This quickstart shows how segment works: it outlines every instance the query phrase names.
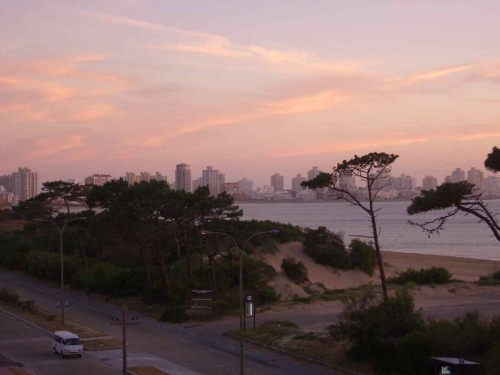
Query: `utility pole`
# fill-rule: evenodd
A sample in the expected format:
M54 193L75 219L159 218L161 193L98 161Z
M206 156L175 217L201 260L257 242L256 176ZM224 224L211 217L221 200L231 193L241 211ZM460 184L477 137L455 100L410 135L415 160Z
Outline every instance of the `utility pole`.
M123 349L123 375L127 375L127 351L126 328L127 324L138 324L139 317L135 316L131 317L131 321L127 321L126 313L128 309L128 305L122 305L122 319L114 317L110 319L117 323L111 323L111 325L122 325L122 331L123 343L122 341Z

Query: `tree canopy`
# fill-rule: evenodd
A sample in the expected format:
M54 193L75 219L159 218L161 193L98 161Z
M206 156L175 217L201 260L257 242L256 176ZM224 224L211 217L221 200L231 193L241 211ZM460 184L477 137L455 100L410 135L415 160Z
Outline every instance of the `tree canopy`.
M484 164L487 169L493 172L500 172L500 151L497 147L493 147L493 148L492 152L488 154Z

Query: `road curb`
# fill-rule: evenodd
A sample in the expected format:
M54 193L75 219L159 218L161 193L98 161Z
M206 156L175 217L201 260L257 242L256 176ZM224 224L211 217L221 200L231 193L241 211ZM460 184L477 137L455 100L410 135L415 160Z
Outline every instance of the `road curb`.
M47 330L13 313L5 309L0 307L0 311L1 311L7 315L17 320L21 321L47 335L52 336L53 332Z
M357 372L339 367L326 362L321 361L292 352L278 347L277 346L264 344L256 341L244 338L243 340L254 345L266 348L268 349L309 363L336 370L343 374L348 375L363 375ZM235 339L240 340L240 336L227 332L223 332L223 335Z

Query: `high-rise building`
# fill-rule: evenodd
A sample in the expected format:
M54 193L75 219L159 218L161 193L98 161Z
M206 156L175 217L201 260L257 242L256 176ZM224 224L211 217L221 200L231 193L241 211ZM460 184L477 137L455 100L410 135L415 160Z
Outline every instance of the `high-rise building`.
M154 178L157 181L167 181L167 177L162 175L160 172L156 172Z
M243 179L239 181L239 191L243 193L250 193L253 189L253 181L243 178Z
M126 172L126 177L125 175L124 179L129 185L133 185L138 182L138 178L135 173L131 172Z
M394 179L390 173L382 174L379 175L375 173L371 174L370 175L370 179L374 179L374 181L372 185L372 189L375 190L389 190L394 189Z
M192 188L194 191L194 187L192 187L192 183L191 172L189 165L185 164L186 163L176 164L175 177L175 190L183 190L187 192L192 192Z
M275 173L275 174L271 176L271 185L274 189L275 192L284 190L284 178L283 176L278 174L279 173Z
M194 192L198 187L204 186L203 181L203 177L200 177L192 181L192 188ZM177 185L177 182L176 183Z
M18 172L14 172L12 175L12 179L14 194L18 196L19 201L24 201L30 199L34 197L38 194L38 172L33 172L27 168L18 168Z
M423 180L422 186L422 190L427 190L425 191L431 190L435 190L437 187L437 179L433 176L425 176L425 177Z
M485 189L484 188L484 173L481 171L474 168L471 168L467 173L467 181L470 183L475 185L476 193L483 193Z
M338 183L339 187L343 188L344 189L351 190L356 189L355 177L351 175L343 173L341 173L339 177Z
M302 187L300 184L305 181L308 180L300 174L297 174L297 176L293 178L292 179L292 191L297 192L298 192L304 189Z
M210 191L210 195L214 196L218 195L221 191L221 184L225 182L225 175L219 172L219 170L214 170L212 166L207 166L207 169L202 171L203 185L208 186Z
M112 179L111 175L101 174L94 174L94 175L87 177L84 181L85 185L96 185L101 186L108 182L112 181Z
M459 168L456 168L451 174L449 182L453 182L455 183L466 180L465 175L465 171Z
M317 166L313 166L311 170L308 171L308 180L311 180L318 176L322 171L319 170Z
M500 197L500 177L494 176L490 176L486 178L485 179L485 195L488 197Z
M416 187L416 179L410 176L409 176L402 174L400 176L393 179L393 186L395 190L408 190L415 189Z
M139 179L140 181L149 182L152 178L151 174L147 172L140 172Z

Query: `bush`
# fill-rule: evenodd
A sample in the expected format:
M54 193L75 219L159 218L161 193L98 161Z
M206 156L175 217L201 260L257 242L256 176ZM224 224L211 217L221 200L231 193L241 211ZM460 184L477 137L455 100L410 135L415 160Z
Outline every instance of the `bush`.
M165 302L167 299L167 293L163 284L160 280L156 280L153 285L146 287L141 296L142 302L148 305L153 304L159 302Z
M160 317L159 316L159 320L163 322L178 323L182 323L187 321L188 319L185 306L173 306L175 307L170 307L164 310Z
M359 269L371 276L374 274L374 270L377 265L377 261L376 252L373 246L367 243L357 239L351 240L349 255L350 265L352 268Z
M419 272L411 268L408 269L396 277L388 279L388 282L393 283L404 285L405 284L411 282L422 285L443 284L448 282L452 279L452 275L446 268L440 267L433 267L429 269L421 269Z
M12 303L14 304L18 302L20 297L19 295L7 288L3 287L1 288L0 289L0 300L10 303Z
M316 263L329 266L340 269L350 269L349 255L345 247L342 236L334 233L328 230L324 227L320 226L317 230L308 229L306 232L303 243L304 252L314 259Z
M478 281L480 285L496 285L500 284L500 271L493 271L495 272L491 272L488 276L481 276Z
M308 272L303 262L299 261L292 257L287 257L282 260L281 267L284 273L289 279L298 284L308 281Z

